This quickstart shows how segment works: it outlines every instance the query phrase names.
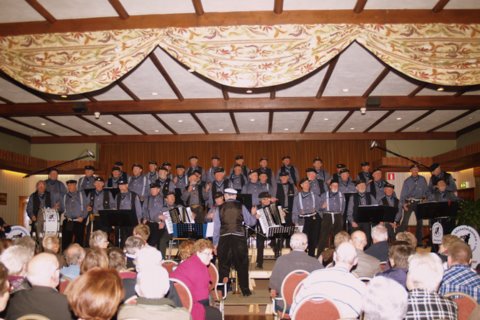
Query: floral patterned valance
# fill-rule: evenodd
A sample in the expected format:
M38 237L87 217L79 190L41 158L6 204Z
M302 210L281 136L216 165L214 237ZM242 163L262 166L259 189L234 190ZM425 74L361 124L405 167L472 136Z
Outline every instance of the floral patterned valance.
M175 58L196 72L223 85L246 88L266 87L290 82L303 76L322 66L346 48L351 42L356 41L387 64L410 77L434 84L450 86L462 86L480 84L480 24L389 24L385 25L323 24L319 25L291 25L182 28L118 30L91 32L30 35L0 37L0 68L14 79L39 91L54 94L78 94L98 90L107 86L124 75L136 66L158 46L162 48Z

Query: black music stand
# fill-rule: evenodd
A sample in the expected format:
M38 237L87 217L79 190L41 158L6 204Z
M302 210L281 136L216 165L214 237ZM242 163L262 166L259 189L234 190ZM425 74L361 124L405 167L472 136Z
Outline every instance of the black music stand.
M451 201L447 202L432 202L420 203L417 205L416 214L417 219L425 219L438 220L455 217L458 211L459 206L457 201Z
M380 222L388 222L392 223L395 221L395 217L397 212L397 207L384 206L378 205L379 206L371 205L367 205L365 206L359 206L357 213L356 222L361 223L368 223L377 224Z
M252 208L252 195L250 194L237 194L237 200L241 202L250 212Z
M178 224L174 224L174 237L177 238L198 239L202 239L204 236L204 227L206 231L206 224L200 223L176 223Z
M116 243L119 247L122 242L121 235L121 228L131 228L135 227L138 223L137 218L133 210L99 210L100 222L101 226L110 227L108 228L115 227L115 231Z

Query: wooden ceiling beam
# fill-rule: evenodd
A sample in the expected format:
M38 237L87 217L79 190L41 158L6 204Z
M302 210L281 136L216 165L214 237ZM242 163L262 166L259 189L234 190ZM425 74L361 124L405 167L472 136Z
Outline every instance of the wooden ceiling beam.
M426 86L426 84L423 83L419 85L407 96L411 98L415 97L421 90L423 90Z
M275 15L274 11L242 12L213 12L200 16L192 13L130 16L127 20L119 17L107 17L83 19L71 19L59 20L52 24L48 22L29 22L7 23L0 24L0 36L13 35L70 32L100 31L107 30L182 27L193 27L248 25L304 24L328 24L351 23L358 24L367 23L378 24L411 23L463 23L467 24L474 23L480 23L480 10L476 9L454 10L443 10L435 14L432 10L365 10L360 15L351 10L294 10Z
M356 4L353 10L357 14L362 12L363 11L365 6L367 2L367 0L357 0Z
M139 97L132 92L122 81L117 81L117 85L129 96L135 101L138 102L140 101Z
M269 112L268 127L268 133L270 134L272 133L273 123L273 118L274 114L273 111L271 111Z
M227 101L228 99L229 101L229 95L226 87L222 85L221 88L222 93L223 97L223 99Z
M197 16L201 16L204 15L204 10L203 5L201 0L192 0L193 8L194 6L195 13Z
M118 135L114 132L106 128L91 120L83 116L77 115L75 116L82 120L89 123L90 124L96 127L101 130L106 132L114 136Z
M283 12L284 1L282 0L274 0L274 7L273 12L276 14L282 14Z
M163 66L158 58L153 51L150 55L149 54L150 59L166 81L179 100L183 102L184 98L177 86L175 84L170 76L166 70Z
M157 120L158 121L169 131L174 135L175 135L179 134L172 128L162 119L156 114L154 113L152 113L152 117L153 115Z
M150 142L169 141L173 142L192 141L282 141L309 140L385 140L389 139L394 140L450 140L456 138L456 133L425 133L421 135L417 133L352 133L348 132L332 133L291 133L277 133L269 134L265 133L237 134L207 134L209 135L197 134L163 135L151 135L143 136L139 135L103 136L71 137L32 137L32 143L36 144L55 143L84 143L88 142L105 143L119 142L123 143L130 142Z
M29 128L43 133L54 137L59 137L59 136L46 130L39 128L33 126L23 122L17 120L12 117L3 117L6 119L15 123Z
M377 77L369 87L364 93L362 96L362 97L366 98L370 96L370 95L375 89L383 80L388 74L390 71L391 70L387 67L384 68L384 69Z
M128 125L143 135L147 135L147 133L131 122L123 117L118 115L112 115L121 121L125 122Z
M445 7L448 4L449 0L439 0L436 4L432 10L434 13L438 13L442 11Z
M230 117L235 130L236 134L240 134L240 132L235 116L233 112L229 112Z
M316 98L319 99L321 98L326 88L337 63L339 59L339 55L336 56L336 57L331 60L328 66L328 68L323 79L319 88L316 95Z
M310 111L307 116L305 120L304 124L303 124L301 129L300 132L301 133L303 134L308 126L310 122L313 115L313 111Z
M276 98L276 91L275 87L272 87L270 91L270 99L272 99L272 100Z
M191 112L190 114L193 118L198 124L206 135L210 134L209 133L205 126L204 125L195 113Z
M366 129L365 128L364 133L366 133L368 132L379 124L392 114L392 113L396 111L393 110L391 110L387 112L381 117Z
M433 109L431 110L430 110L419 117L411 121L394 132L399 133L406 129L415 123L416 123L421 120L428 116L434 112L436 111Z
M121 0L109 0L109 2L113 8L114 8L118 15L121 19L127 19L130 17L128 13L120 1Z
M427 131L428 132L434 132L439 129L448 125L470 114L476 111L477 110L468 110L468 111L461 114L435 127Z
M51 122L57 125L66 129L74 132L81 135L82 136L86 136L86 134L77 130L67 126L68 125L62 124L62 123L55 120L47 117L45 116L40 116L41 118Z
M350 117L354 112L354 110L350 110L340 122L334 129L332 132L332 133L336 133L342 126Z
M47 20L48 23L52 24L56 22L57 21L55 17L42 5L36 0L26 0L27 3L36 11L43 17Z
M87 93L83 94L82 96L87 99L91 102L97 102L97 101L91 94Z

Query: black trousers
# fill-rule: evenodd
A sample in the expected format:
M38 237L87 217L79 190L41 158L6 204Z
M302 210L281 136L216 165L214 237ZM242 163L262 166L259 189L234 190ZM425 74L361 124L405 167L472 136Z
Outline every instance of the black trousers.
M62 249L65 250L68 246L74 242L82 246L84 245L84 240L85 222L69 221L67 219L63 221L62 230Z
M342 231L344 218L342 213L333 215L333 223L332 220L332 215L328 213L325 213L322 218L319 241L318 242L318 251L317 256L319 256L325 249L329 240L333 243L333 238L337 232Z
M171 236L168 232L166 226L163 229L159 229L159 224L156 222L148 222L148 226L150 230L150 236L148 240L148 244L156 248L161 252L164 259L165 259L166 255L166 250L168 246L169 241L172 237Z
M256 239L257 257L256 262L258 266L262 266L264 261L264 254L265 242L268 238L263 234L260 227L257 227ZM283 238L270 238L270 246L271 246L274 251L275 256L279 255L279 254L281 250L281 246L283 242Z
M353 231L360 230L364 232L366 236L367 242L367 244L365 248L363 249L367 249L372 243L371 232L372 224L367 222L368 223L358 223L358 227L357 228L353 228Z
M307 217L303 218L304 222L303 233L307 234L308 244L308 256L315 256L315 251L317 247L319 239L322 220L318 214L318 213L311 217Z
M398 232L400 232L407 231L409 219L410 219L412 212L416 211L417 206L418 202L412 202L408 207L407 211L404 210L403 217L403 219L399 228L398 227ZM423 235L422 229L423 227L423 219L418 219L417 217L417 223L416 228L415 235L417 239L417 245L420 246L422 245Z
M248 252L247 241L245 236L227 235L225 236L221 236L217 248L219 271L219 278L222 279L229 276L231 266L233 265L238 275L239 285L242 292L249 292L248 261Z

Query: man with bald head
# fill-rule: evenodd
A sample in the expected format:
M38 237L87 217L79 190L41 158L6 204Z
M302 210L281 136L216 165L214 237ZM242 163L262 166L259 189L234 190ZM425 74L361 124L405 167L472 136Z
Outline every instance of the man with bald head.
M32 314L36 314L44 316L51 320L57 320L73 319L72 315L69 310L67 299L55 289L59 283L59 266L58 261L55 255L48 253L41 253L31 259L28 264L27 269L27 280L33 285L31 289L22 290L13 295L10 300L5 319L17 319L25 315Z
M380 265L380 260L370 255L366 254L363 250L367 244L367 240L366 235L363 231L357 230L351 234L351 242L355 248L357 254L358 262L354 269L352 273L358 277L365 277L372 278L377 273L381 272Z

